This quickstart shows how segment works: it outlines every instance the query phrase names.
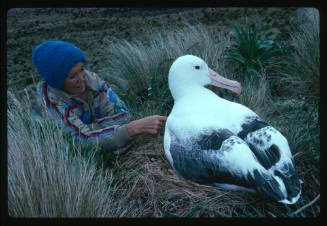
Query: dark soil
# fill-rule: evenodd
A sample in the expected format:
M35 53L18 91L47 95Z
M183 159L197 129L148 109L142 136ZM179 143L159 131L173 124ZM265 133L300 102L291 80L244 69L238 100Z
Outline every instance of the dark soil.
M35 9L19 8L9 10L7 16L7 73L8 87L12 88L14 86L17 90L21 90L32 83L32 74L38 81L38 76L31 62L31 55L33 47L45 39L57 39L69 41L73 43L86 52L92 69L96 72L100 70L105 66L104 55L107 48L107 40L118 40L122 39L133 40L142 40L142 37L150 32L170 30L174 28L181 28L187 23L193 25L201 23L207 26L211 32L225 30L226 34L231 30L232 25L236 20L242 23L255 24L261 24L268 27L267 34L280 39L287 39L287 31L290 19L295 12L295 8L174 8L169 8L165 9L151 8L142 9L138 8L57 8L45 8Z

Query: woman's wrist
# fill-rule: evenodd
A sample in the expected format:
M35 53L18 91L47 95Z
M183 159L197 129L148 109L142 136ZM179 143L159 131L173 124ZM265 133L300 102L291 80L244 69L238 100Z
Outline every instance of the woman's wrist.
M135 121L131 121L133 122L128 123L126 126L129 136L132 137L140 133L140 131L135 124Z

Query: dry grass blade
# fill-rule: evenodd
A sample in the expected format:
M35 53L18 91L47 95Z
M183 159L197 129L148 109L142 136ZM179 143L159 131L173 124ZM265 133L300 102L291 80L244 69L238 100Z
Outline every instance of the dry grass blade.
M291 215L296 215L301 212L305 209L312 205L320 199L320 194L317 196L311 201L307 204L303 206L299 209L292 213Z

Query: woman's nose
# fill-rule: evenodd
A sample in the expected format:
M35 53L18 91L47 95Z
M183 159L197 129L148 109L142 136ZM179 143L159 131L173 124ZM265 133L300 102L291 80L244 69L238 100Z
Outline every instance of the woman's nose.
M84 81L85 79L85 73L84 72L80 72L78 75L78 79Z

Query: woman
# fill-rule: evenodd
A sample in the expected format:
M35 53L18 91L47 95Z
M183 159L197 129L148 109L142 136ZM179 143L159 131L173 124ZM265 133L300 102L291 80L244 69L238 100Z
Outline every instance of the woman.
M58 124L73 135L78 140L82 142L93 142L97 144L105 151L120 152L124 151L129 148L132 140L135 136L146 133L153 134L157 134L164 124L166 120L165 116L154 115L133 121L129 121L129 115L127 107L106 82L99 78L98 75L85 69L86 58L83 52L73 44L67 42L54 40L49 40L41 43L33 49L32 58L33 63L41 77L39 88L42 101L46 105L46 110L54 120Z

